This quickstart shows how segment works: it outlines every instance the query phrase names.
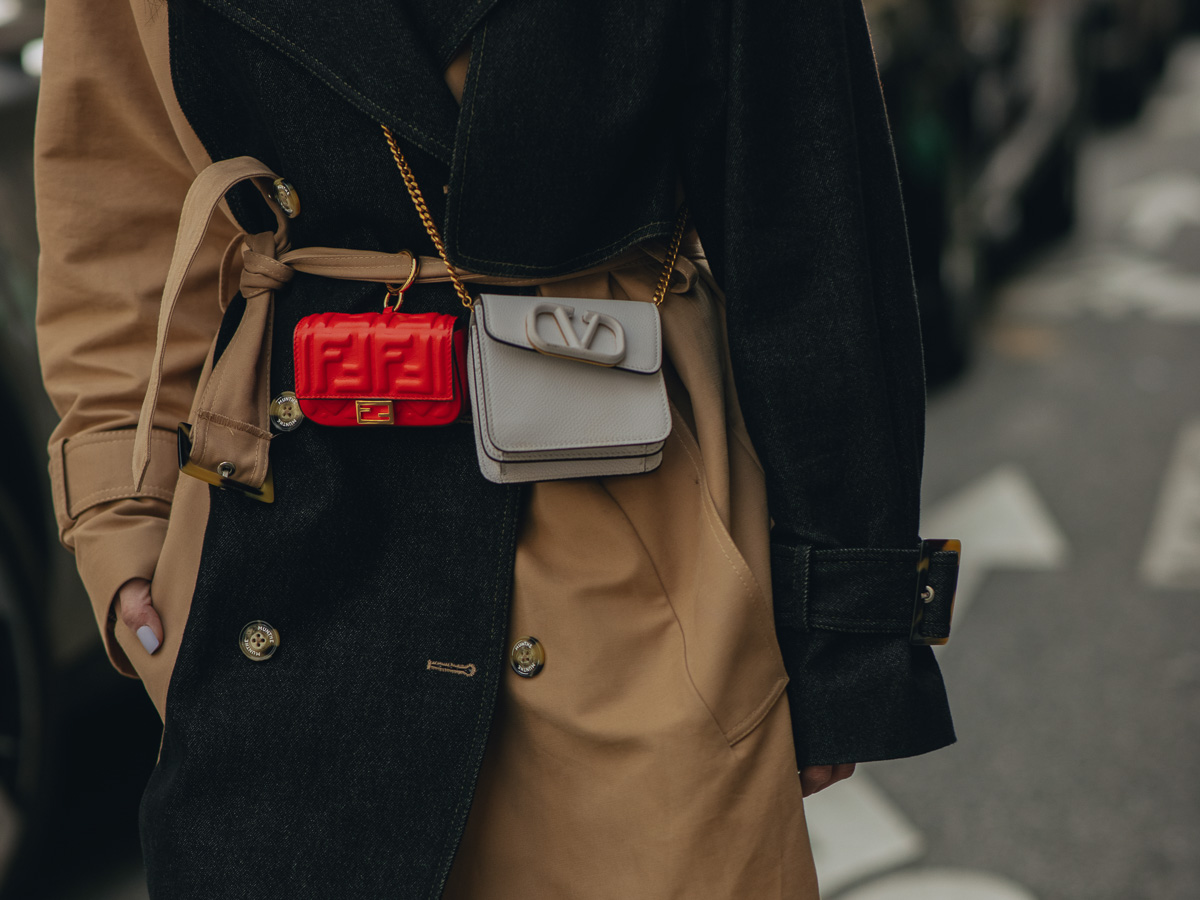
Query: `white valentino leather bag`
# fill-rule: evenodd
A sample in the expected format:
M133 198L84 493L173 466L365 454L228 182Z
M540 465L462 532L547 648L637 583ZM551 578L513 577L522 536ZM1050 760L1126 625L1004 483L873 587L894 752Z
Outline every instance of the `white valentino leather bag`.
M485 477L496 483L535 481L641 473L653 470L662 461L662 449L672 427L663 373L660 313L654 303L483 294L475 300L469 335L468 365L478 462Z
M652 302L484 294L474 300L445 253L444 245L412 172L389 129L383 129L396 163L420 217L445 266L463 305L472 312L468 342L468 367L477 457L481 472L490 482L509 483L646 473L661 464L663 447L672 427L663 371L663 347L659 307L666 296L687 220L687 209L681 207Z

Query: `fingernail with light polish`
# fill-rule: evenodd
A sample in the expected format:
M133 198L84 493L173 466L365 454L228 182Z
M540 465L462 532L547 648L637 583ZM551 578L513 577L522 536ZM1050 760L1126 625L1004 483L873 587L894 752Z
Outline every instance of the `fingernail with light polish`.
M136 630L136 635L148 654L154 654L159 647L160 642L149 625L144 625Z

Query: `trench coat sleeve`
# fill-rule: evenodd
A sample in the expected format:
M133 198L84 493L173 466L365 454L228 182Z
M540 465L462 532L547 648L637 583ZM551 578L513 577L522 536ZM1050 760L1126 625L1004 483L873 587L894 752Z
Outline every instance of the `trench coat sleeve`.
M679 132L686 193L715 275L727 294L729 335L735 380L747 425L766 472L772 529L772 575L779 642L790 677L789 693L800 765L854 762L919 754L955 740L944 688L930 648L909 645L908 635L858 633L813 626L812 608L861 601L838 594L855 580L842 578L822 596L806 570L819 553L842 547L916 555L924 426L924 381L920 334L899 185L874 57L860 0L694 0ZM883 599L898 619L912 615L917 576L914 558L912 584Z
M230 223L218 216L176 314L155 427L153 466L140 490L134 490L131 476L132 440L149 374L160 299L184 197L198 165L207 162L193 134L186 153L180 131L187 128L181 114L174 114L167 58L166 5L133 0L129 4L68 0L49 0L46 11L44 71L40 93L35 142L35 171L41 251L37 321L39 350L45 385L61 419L50 440L50 471L60 539L74 553L113 664L126 675L135 673L111 633L110 610L117 588L130 577L151 578L160 552L177 475L173 429L188 413L195 386L219 322L217 281L222 249L233 233Z

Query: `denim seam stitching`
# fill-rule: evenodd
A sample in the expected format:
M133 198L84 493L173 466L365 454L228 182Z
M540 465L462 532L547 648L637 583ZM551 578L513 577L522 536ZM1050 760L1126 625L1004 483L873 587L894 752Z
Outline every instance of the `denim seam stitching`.
M487 27L485 24L480 33L478 48L473 47L467 75L467 86L470 90L470 105L466 112L466 131L463 137L461 162L457 153L457 140L452 159L452 174L461 164L462 179L460 193L463 197L469 193L467 188L470 172L467 164L474 121L474 111L479 89L479 73L483 68L486 45ZM450 226L458 223L452 223L450 212L452 205L448 200L446 229L457 250L457 231Z
M329 88L338 89L327 78L340 85L356 97L381 118L394 118L402 122L404 128L436 147L444 154L452 149L436 138L389 110L385 109L334 73L323 63L315 59L270 26L253 15L234 6L225 0L205 0L209 3L225 7L234 18L243 17L254 23L268 34L259 33L263 40L297 64L309 71ZM416 146L428 152L428 148L415 141Z
M520 269L530 271L542 271L580 267L604 260L631 245L634 239L651 236L659 236L663 234L662 228L674 223L661 220L656 220L639 227L603 246L559 263L544 265L519 264ZM480 265L514 266L511 261L495 260L463 254L459 258L459 262L470 268Z
M430 900L439 896L448 876L448 869L446 862L452 862L457 852L457 845L466 822L459 830L458 840L447 839L442 842L443 848L448 844L455 845L449 854L449 860L443 860L442 867L445 870L438 880L442 883L434 886L434 893L430 895ZM478 733L486 717L490 723L491 717L488 713L487 692L486 686L481 696L474 729L473 746L478 745ZM493 584L493 597L500 588L502 571L506 559L511 555L506 551L498 554ZM512 506L516 491L509 491L505 501L504 520L507 526L506 532L511 530ZM492 616L490 621L488 642L490 646L494 645L497 631L496 622L499 604L493 603ZM447 825L447 830L454 828L463 806L464 797L461 792L459 799L455 806L453 815ZM499 666L500 672L496 678L497 694L503 666ZM477 768L475 778L479 778ZM470 793L473 798L473 789Z
M473 18L479 18L478 11L480 7L493 5L498 0L477 0L474 6L470 7L466 14L453 26L450 33L457 34L463 30L463 26ZM442 61L443 70L453 60L457 46L450 50L447 58ZM467 36L464 34L463 39Z
M801 610L803 627L807 631L810 627L809 603L810 577L810 568L811 552L809 547L803 545L795 547L797 559L794 565L793 579L803 578L801 594Z

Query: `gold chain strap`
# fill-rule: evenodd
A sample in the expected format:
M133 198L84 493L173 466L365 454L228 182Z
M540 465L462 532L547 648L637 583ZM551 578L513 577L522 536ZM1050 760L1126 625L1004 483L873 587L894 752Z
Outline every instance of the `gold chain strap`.
M457 293L464 307L472 310L474 302L454 267L447 257L442 239L414 176L390 129L381 125L390 148L391 152L420 218L446 266Z
M681 206L675 227L664 263L664 268L654 294L653 301L656 306L661 306L665 299L669 286L671 275L674 269L686 227L688 211L686 203Z
M445 264L456 291L464 307L472 309L475 301L468 292L457 271L446 255L444 244L418 184L390 129L386 126L381 126L396 164L423 225ZM687 217L687 207L685 203L680 209L664 263L664 269L659 279L653 299L654 305L659 306L664 302L686 227Z

